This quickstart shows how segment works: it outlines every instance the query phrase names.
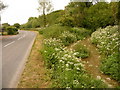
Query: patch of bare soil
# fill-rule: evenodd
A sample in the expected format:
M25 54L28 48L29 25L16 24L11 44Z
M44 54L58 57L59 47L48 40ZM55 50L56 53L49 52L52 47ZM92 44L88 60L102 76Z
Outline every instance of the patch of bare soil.
M86 46L90 52L90 56L88 58L82 59L82 60L86 62L85 64L85 68L89 74L90 74L94 77L98 79L102 79L104 83L105 83L111 88L113 88L117 86L120 86L120 83L119 83L115 80L111 78L107 75L103 74L100 70L100 65L101 61L100 60L101 56L100 56L99 52L95 46L91 43L90 38L87 38L87 39L80 41L76 42L79 43L82 45ZM72 48L72 44L70 47Z

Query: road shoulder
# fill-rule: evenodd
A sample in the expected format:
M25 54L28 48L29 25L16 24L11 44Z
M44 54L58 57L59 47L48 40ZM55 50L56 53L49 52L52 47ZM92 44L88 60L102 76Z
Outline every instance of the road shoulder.
M50 79L49 78L46 74L47 71L44 66L44 61L41 54L40 53L40 49L42 49L42 43L43 39L41 35L37 34L37 36L34 44L32 48L32 50L29 57L24 70L20 79L18 86L18 88L45 88L49 87L50 82L49 81Z

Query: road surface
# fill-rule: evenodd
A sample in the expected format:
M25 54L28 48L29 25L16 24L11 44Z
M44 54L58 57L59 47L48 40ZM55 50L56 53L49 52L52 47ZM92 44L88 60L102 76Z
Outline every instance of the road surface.
M29 31L19 31L19 34L18 35L8 36L4 36L2 39L2 88L16 88L18 82L21 74L22 72L26 61L31 49L36 36L36 33Z

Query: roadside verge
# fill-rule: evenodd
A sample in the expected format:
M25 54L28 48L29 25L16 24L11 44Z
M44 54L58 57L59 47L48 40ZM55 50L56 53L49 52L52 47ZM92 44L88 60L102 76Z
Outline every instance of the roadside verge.
M24 59L20 62L22 63L19 63L19 65L16 71L17 71L15 75L14 76L14 77L11 82L12 82L9 86L9 88L17 88L18 83L21 75L25 67L25 65L31 52L33 44L34 44L37 34L34 32L35 35L29 46L27 51L23 58Z
M49 82L50 80L47 74L46 73L47 71L44 66L44 61L41 54L40 53L40 49L42 49L42 45L43 37L37 33L37 36L33 46L30 54L25 66L25 68L22 74L18 84L18 88L45 88L49 87L50 82Z

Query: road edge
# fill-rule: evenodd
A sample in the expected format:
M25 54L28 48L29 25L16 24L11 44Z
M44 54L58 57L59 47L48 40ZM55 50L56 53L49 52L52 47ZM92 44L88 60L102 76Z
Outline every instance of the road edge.
M21 63L20 63L18 68L17 69L16 75L14 77L11 84L10 83L9 88L17 88L19 81L23 71L24 71L25 65L27 61L32 50L32 46L33 46L36 38L38 34L37 32L34 32L35 36L31 42L31 44L30 44L26 53ZM33 31L32 30L32 32L33 32Z

